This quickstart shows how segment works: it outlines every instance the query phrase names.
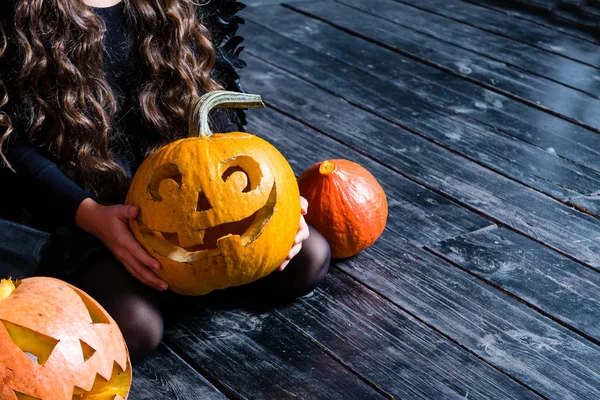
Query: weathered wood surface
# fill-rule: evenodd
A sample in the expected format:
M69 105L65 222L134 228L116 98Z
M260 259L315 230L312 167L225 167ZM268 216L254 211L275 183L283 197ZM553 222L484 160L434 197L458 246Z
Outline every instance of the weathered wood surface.
M492 230L484 230L461 236L428 246L430 250L475 275L509 292L550 316L600 343L600 327L597 322L600 318L600 274L558 254L543 246L506 229L501 228Z
M490 0L485 2L474 0L461 0L477 5L494 10L502 12L509 17L543 26L569 36L584 40L594 44L600 44L600 37L596 35L593 31L583 29L571 23L566 24L558 19L553 17L551 10L546 10L541 13L537 13L513 1L497 0Z
M521 42L545 51L556 54L596 67L600 67L600 57L598 45L570 37L552 29L540 25L525 23L521 20L514 18L507 18L506 14L459 0L428 0L424 1L414 0L396 0L406 4L435 13L485 31ZM536 58L534 63L528 63L520 59L515 65L522 68L533 68L532 73L540 66L541 60ZM501 54L495 56L505 57L504 49ZM518 50L527 50L527 47L522 47ZM452 37L454 43L457 37ZM534 56L540 54L536 53L529 56ZM477 40L484 39L477 36ZM481 46L486 50L486 46Z
M582 91L596 97L600 94L600 82L595 79L599 72L596 66L592 66L544 51L523 43L506 38L451 19L433 12L441 7L432 0L411 3L417 4L418 8L404 3L415 1L375 0L367 4L360 0L337 0L340 2L369 14L430 36L441 41L447 42L469 51L506 64L514 68L528 72ZM445 3L460 3L460 0L450 0ZM591 57L598 56L593 51ZM520 81L527 81L523 77Z
M491 222L435 193L401 176L332 139L288 118L282 118L282 115L272 110L267 109L251 113L248 117L250 131L265 138L282 152L298 175L314 163L328 159L343 158L358 162L370 171L381 184L387 194L389 211L388 227L401 234L412 243L419 246L435 242L489 226ZM269 73L270 69L251 62L253 71L256 67L262 73ZM248 82L253 81L258 85L262 82L245 73L244 77ZM263 88L263 99L269 103L271 93ZM294 87L287 86L293 91ZM302 103L296 103L297 107Z
M320 53L338 59L328 68L348 78L344 84L339 83L335 90L343 95L352 82L369 82L369 87L360 92L366 99L377 94L378 98L372 102L399 124L417 130L421 134L445 146L546 193L561 199L570 197L567 189L588 194L598 191L597 174L554 156L560 154L600 171L600 135L535 109L525 107L520 103L429 67L410 60L357 38L348 38L346 34L317 20L306 21L306 17L282 8L274 8L257 13L252 11L244 13L247 19L258 22L295 41L283 43L293 51L297 41L319 51L305 54L315 58ZM264 40L270 34L268 30L257 31L249 21L247 29ZM519 142L505 137L498 130L517 137ZM588 184L578 185L581 179L592 179ZM475 123L471 119L476 119L494 128ZM457 117L457 113L469 118L464 120ZM522 141L533 143L535 147L525 145ZM392 82L397 88L389 87ZM308 68L315 68L308 62Z
M596 236L600 228L600 221L559 203L536 191L529 189L411 133L368 112L362 111L327 92L306 84L303 93L311 93L304 100L288 101L290 94L289 85L301 84L299 79L289 76L290 84L274 83L270 76L259 72L246 82L247 90L258 90L265 94L266 100L285 111L298 117L352 148L357 149L390 167L398 173L445 195L457 202L488 216L556 249L595 267L600 266L600 239ZM350 78L348 66L337 65L334 60L300 45L291 45L278 38L279 47L257 40L248 50L303 77L366 108L372 108L392 119L397 118L400 111L374 91L366 95L373 88L351 83L363 81ZM262 28L249 24L249 28L257 38ZM436 129L444 129L436 119L428 122ZM383 136L381 132L395 132ZM380 135L382 140L372 140ZM288 51L293 51L293 57L289 56Z
M539 397L534 393L417 320L343 273L333 270L325 282L311 297L300 300L292 306L274 310L277 314L289 322L355 371L375 384L391 396L398 399L420 398L425 399L531 399Z
M136 400L161 399L159 400L176 399L187 400L191 399L214 400L228 399L227 397L216 388L170 349L162 344L154 352L139 364L134 367L131 391L129 399Z
M410 90L410 97L418 96L447 108L451 111L467 116L489 125L521 140L535 145L556 154L600 171L600 138L596 133L534 108L524 107L522 103L476 85L466 82L462 79L359 39L352 37L317 20L308 20L302 16L276 8L271 8L258 14L251 11L245 13L246 17L264 25L280 34L378 77L397 86Z
M370 399L385 398L321 349L270 313L221 306L198 305L178 314L177 323L167 328L165 334L167 344L181 354L186 354L188 362L210 380L219 382L219 387L230 397L246 399L266 399L313 398L338 400L340 396Z
M600 376L597 372L597 362L600 356L600 348L594 344L487 284L425 251L413 247L391 232L385 232L375 245L355 257L338 264L339 268L440 332L456 341L482 358L525 384L545 397L561 399L571 398L588 399L600 396Z
M389 371L389 369L380 370L376 361L371 362L362 360L355 354L363 354L360 352L345 348L336 348L335 345L342 342L347 343L348 339L344 340L335 337L331 338L332 333L340 332L339 335L349 332L350 326L355 327L360 332L356 335L365 336L370 336L366 334L361 335L359 327L364 326L365 322L354 320L352 316L361 315L364 319L366 310L367 315L370 319L379 321L383 320L398 321L399 317L384 317L372 310L380 310L385 309L384 305L365 307L360 307L363 311L356 309L354 314L332 317L333 310L342 310L339 305L327 307L327 301L335 301L344 304L355 304L355 307L360 304L358 298L366 299L368 294L361 291L358 287L351 290L345 290L337 295L329 295L333 298L323 298L323 294L319 290L314 300L310 299L302 300L299 305L276 312L296 325L301 328L303 332L318 342L320 346L325 348L359 374L366 377L384 390L395 394L394 390L399 390L398 395L402 398L408 395L402 381L390 376L390 372L384 373L380 371ZM424 284L419 279L428 279L425 277L415 277L415 271L409 269L408 265L405 270L395 270L393 264L399 262L398 256L406 249L400 244L401 240L396 238L391 234L386 234L388 239L380 239L387 245L382 249L378 247L382 244L379 242L374 246L377 256L372 256L377 259L376 263L363 262L363 261L356 259L349 260L339 264L340 268L346 270L345 266L349 263L354 268L362 270L362 272L370 276L374 280L368 283L363 276L354 275L363 282L367 283L370 287L379 292L389 299L389 292L385 291L380 291L380 286L372 283L376 281L378 277L383 280L393 279L385 273L395 274L395 280L394 285L397 285L398 290L405 290L407 281L422 289ZM519 334L524 335L526 331L510 331L509 335L513 335L512 341L504 338L504 335L496 337L500 334L495 330L492 332L488 332L481 334L478 348L467 347L478 355L489 361L502 370L506 371L506 365L515 363L519 365L516 369L522 369L525 374L527 378L517 375L522 371L516 371L510 370L510 374L517 379L522 379L529 384L531 383L529 374L537 375L535 379L541 380L535 384L540 386L540 388L532 387L537 390L548 384L549 377L542 378L538 376L539 371L524 372L526 368L528 353L531 349L524 349L520 347L520 340L526 341L533 338L533 336L519 337ZM309 154L316 150L314 147L304 147L309 144L304 140L311 138L310 132L306 132L305 138L302 137L305 130L293 123L281 123L286 120L279 114L262 111L263 116L253 113L250 117L250 126L254 131L259 132L270 141L283 151L284 155L304 151ZM507 324L514 324L517 326L524 322L520 320L521 312L529 316L525 319L529 319L543 321L542 325L549 324L553 327L552 332L556 329L562 332L573 340L578 343L576 346L585 345L585 341L556 324L548 321L532 310L515 301L513 302L508 296L498 295L503 300L499 300L489 303L485 299L480 303L476 295L472 300L465 299L465 301L470 301L479 304L474 307L490 307L490 313L494 314L496 309L501 308L506 311L506 314L500 313L506 319L502 324L498 321L492 322L482 322L485 324L490 323L490 325L495 326L500 329ZM514 359L509 361L504 353L502 357L507 364L498 364L493 362L481 352L481 343L485 343L486 338L492 341L499 340L504 342L500 347L508 346L513 347L514 355ZM455 270L448 272L449 276L438 276L432 281L429 284L431 290L435 290L435 279L445 282L449 285L447 297L435 300L442 302L453 297L450 293L456 282L455 277L466 276L461 270ZM533 348L540 343L550 343L551 352L556 352L555 346L559 340L554 332L547 338L539 335L541 327L531 332L535 332L535 339L539 342L527 343L525 347L530 346ZM425 394L415 394L412 396L436 398L434 394L436 390L442 390L442 393L446 393L447 387L440 389L437 385L442 382L429 377L430 385L435 387L424 386L422 390L434 390ZM467 287L464 293L475 293L479 290L489 291L494 294L494 289L475 279L465 278L461 278L469 280L471 286L472 284L483 289L478 289ZM557 383L557 387L543 389L551 391L556 390L564 396L567 392L563 391L563 387L564 383ZM450 335L451 338L462 345L467 341L464 337ZM355 338L349 342L358 347L365 339ZM454 310L455 315L461 315L468 320L469 318L464 310L458 311ZM376 348L372 347L367 344L371 350L372 357L378 358ZM417 310L409 310L419 318L422 314L422 309ZM307 303L312 303L314 306L308 309L297 308ZM532 363L542 362L537 357L543 358L547 357L536 354L531 356L537 359ZM441 306L435 302L430 305L430 310L435 310ZM381 264L389 263L389 270L382 270ZM421 274L428 274L427 266L422 266ZM292 137L280 132L294 132L298 134ZM390 252L390 245L401 249L394 252ZM287 84L278 86L285 88L289 91L292 87ZM327 315L322 315L315 303L322 305L322 313ZM326 141L323 145L326 149L330 149L330 144ZM520 316L513 320L509 316L514 314ZM270 100L267 95L271 92L265 91L265 100ZM428 262L432 263L434 258L428 255ZM429 371L429 373L436 377L437 371ZM444 333L447 333L438 326L433 326ZM578 356L574 356L570 363L575 362ZM548 365L538 367L542 370L550 366ZM447 268L453 269L448 264L440 269ZM507 301L507 304L500 305L500 301ZM556 361L546 360L545 362L551 364ZM391 215L390 220L396 220L395 216ZM352 297L352 292L357 292L356 297ZM418 296L418 294L412 293L407 296ZM408 336L402 338L406 341L410 340ZM414 359L411 365L418 365ZM482 320L487 321L489 317L485 316ZM563 367L570 370L572 365ZM456 328L461 331L469 328ZM405 369L401 369L404 374L408 373ZM414 261L416 259L408 257L408 260ZM578 264L580 268L585 270L585 267ZM498 346L494 343L491 343L491 347ZM559 352L566 351L568 347L566 347ZM470 396L475 395L479 390L474 393L470 393ZM326 284L325 288L330 288L329 284ZM417 254L421 254L420 250L414 250L418 252ZM519 312L515 311L514 307L518 308ZM485 350L493 353L492 349ZM257 82L257 84L264 84L264 82ZM379 341L380 339L376 337L373 339ZM446 369L453 369L450 367L443 367ZM551 374L559 372L555 371L549 373ZM414 387L422 387L419 385L414 385ZM576 389L574 386L568 390ZM549 252L547 248L540 246ZM585 379L591 379L592 375ZM587 388L579 394L583 394ZM595 392L595 389L587 394ZM416 264L414 268L419 268ZM473 319L476 312L474 310ZM396 384L391 384L391 382L396 382ZM294 160L293 155L290 159ZM383 331L379 328L378 332ZM411 261L405 261L409 264ZM581 351L585 352L582 347ZM513 346L517 346L516 350ZM389 364L385 365L389 368ZM587 368L591 368L588 364ZM403 304L398 304L403 307ZM264 72L268 72L261 69Z
M575 122L600 131L600 116L595 110L600 104L600 100L560 84L511 67L502 62L496 61L459 47L397 24L338 3L326 2L304 2L287 4L292 8L328 22L333 25L395 51L441 69L492 90L525 102L530 105L555 113Z

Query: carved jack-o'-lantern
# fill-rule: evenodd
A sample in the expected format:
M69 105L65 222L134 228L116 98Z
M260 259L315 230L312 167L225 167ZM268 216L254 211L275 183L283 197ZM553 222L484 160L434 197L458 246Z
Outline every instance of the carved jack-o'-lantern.
M220 91L206 94L195 105L190 117L190 137L169 144L147 158L136 173L127 196L127 203L139 207L139 217L129 223L137 239L149 253L161 263L161 268L156 274L169 283L170 290L183 295L202 295L213 290L252 282L273 272L284 260L294 241L300 217L299 191L293 171L283 156L269 143L251 134L238 132L213 135L208 126L208 112L216 106L255 108L262 106L260 96Z
M60 280L36 276L14 283L9 280L0 280L0 399L18 400L125 399L128 394L132 376L127 349L122 335L115 322L98 303L84 292Z

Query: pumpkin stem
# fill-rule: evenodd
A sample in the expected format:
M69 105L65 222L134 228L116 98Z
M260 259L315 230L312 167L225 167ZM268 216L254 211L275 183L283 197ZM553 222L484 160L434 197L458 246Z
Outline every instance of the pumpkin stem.
M193 103L191 107L192 112L189 115L189 128L188 137L210 137L213 133L210 129L208 119L208 115L213 108L225 107L232 108L264 108L264 104L261 99L260 95L242 93L227 91L213 91L205 94Z
M322 162L320 166L319 167L319 173L322 175L328 175L332 173L336 170L336 165L331 161L327 160L327 161Z

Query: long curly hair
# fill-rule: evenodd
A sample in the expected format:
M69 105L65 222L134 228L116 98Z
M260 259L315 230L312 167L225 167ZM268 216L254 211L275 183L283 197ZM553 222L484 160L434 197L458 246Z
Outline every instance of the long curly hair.
M102 67L103 36L106 30L105 21L80 0L18 0L14 11L14 31L22 58L22 66L18 74L18 93L26 110L26 132L31 142L48 150L64 165L68 174L80 184L101 198L117 191L122 193L128 184L125 172L112 158L110 147L121 134L113 122L119 105ZM193 0L124 0L126 21L141 64L140 78L135 93L142 121L153 140L147 150L151 151L187 131L187 105L203 91L215 90L220 87L210 74L216 59L208 29L201 23L199 5ZM10 134L10 127L0 138L0 147Z
M8 94L5 86L0 75L0 126L4 131L0 138L0 156L6 165L10 167L10 165L6 159L5 156L1 150L1 146L2 142L4 136L8 136L12 131L12 123L10 117L1 109L8 103ZM4 53L7 46L7 42L5 32L2 23L0 23L0 58Z

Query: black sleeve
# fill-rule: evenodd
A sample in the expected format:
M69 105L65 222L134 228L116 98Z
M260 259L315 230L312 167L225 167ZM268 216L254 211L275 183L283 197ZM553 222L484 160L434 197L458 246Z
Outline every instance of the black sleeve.
M3 18L4 26L7 36L7 42L8 46L4 55L0 60L0 78L4 81L9 97L9 101L3 109L11 119L14 130L6 142L3 149L8 160L16 171L15 186L16 195L25 202L24 206L35 216L39 216L57 226L67 226L73 224L76 211L79 205L85 198L93 197L91 193L83 189L61 171L57 163L52 160L49 154L30 144L25 134L23 108L19 102L16 89L17 85L16 71L10 66L20 65L15 47L16 39L11 34L11 20Z
M15 189L21 192L20 197L26 198L26 208L36 217L51 225L58 226L69 226L74 224L76 211L82 201L87 198L94 198L93 194L83 189L61 171L56 163L52 161L38 149L26 143L17 141L10 144L6 150L6 157L16 171L16 177L13 181L17 183Z

